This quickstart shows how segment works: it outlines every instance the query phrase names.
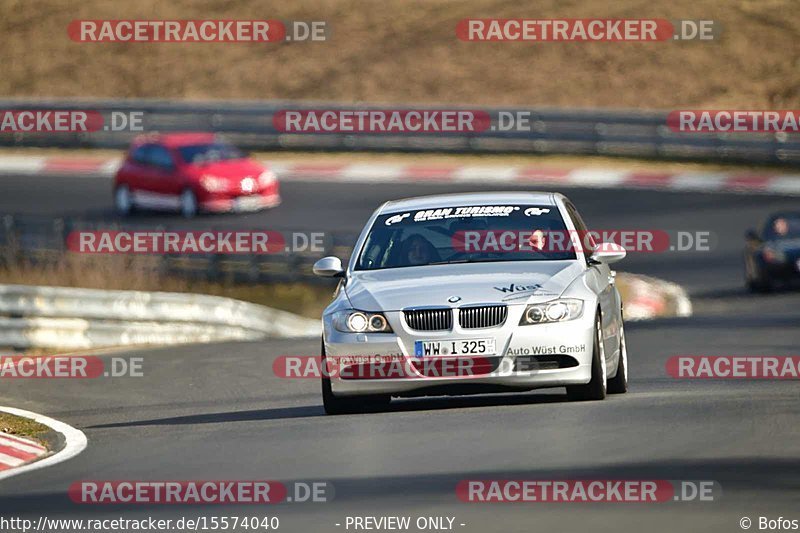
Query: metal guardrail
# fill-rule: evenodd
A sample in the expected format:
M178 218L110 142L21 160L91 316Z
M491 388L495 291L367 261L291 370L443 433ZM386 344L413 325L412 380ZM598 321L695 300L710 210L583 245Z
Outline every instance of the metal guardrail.
M400 134L284 133L275 128L273 118L280 110L329 109L352 110L382 109L413 109L409 106L358 106L324 103L300 103L288 101L245 102L193 102L138 99L122 100L0 100L0 110L94 110L108 118L112 111L142 111L144 131L207 131L223 134L233 142L249 150L392 151L419 152L567 154L640 157L658 159L707 160L744 163L800 165L800 136L782 133L755 133L721 134L675 132L667 127L667 111L605 110L538 108L498 108L486 109L496 126L500 112L529 112L530 127L523 131L488 130L478 133L412 133ZM84 148L124 148L137 133L127 132L98 131L90 133L0 133L0 146ZM475 109L479 107L428 107L414 109Z
M122 291L18 285L0 285L0 346L84 349L100 347L139 344L171 344L241 340L253 340L269 337L295 337L320 335L320 322L278 310L227 298L206 295L158 292Z

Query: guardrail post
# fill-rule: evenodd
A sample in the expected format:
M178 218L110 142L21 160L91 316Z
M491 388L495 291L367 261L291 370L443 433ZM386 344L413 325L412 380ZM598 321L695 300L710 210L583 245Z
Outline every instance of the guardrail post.
M19 239L18 238L15 219L13 215L5 215L3 218L3 228L5 245L3 248L3 261L7 266L11 266L20 261Z
M57 238L56 240L58 248L58 252L63 255L65 252L67 247L66 244L68 234L65 232L66 227L65 222L63 218L56 218L53 222L53 229L55 234Z
M259 281L260 273L258 258L256 254L250 254L249 258L248 267L248 278L251 283L255 283Z
M220 276L220 254L214 254L211 258L209 263L208 272L208 278L213 281L219 280Z

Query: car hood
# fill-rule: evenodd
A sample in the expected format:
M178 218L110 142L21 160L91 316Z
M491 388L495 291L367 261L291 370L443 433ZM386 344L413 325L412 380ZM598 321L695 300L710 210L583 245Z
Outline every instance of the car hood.
M800 252L800 239L796 238L787 238L785 239L778 239L766 242L765 245L782 252L791 253Z
M370 271L357 271L352 274L344 290L353 308L368 311L398 311L405 308L426 306L447 307L459 307L464 305L497 303L516 304L545 301L558 297L584 269L578 261L503 262L423 266Z
M265 169L263 165L252 159L239 159L235 160L220 161L202 165L190 165L191 172L198 177L205 175L209 175L235 182L249 176L255 180Z

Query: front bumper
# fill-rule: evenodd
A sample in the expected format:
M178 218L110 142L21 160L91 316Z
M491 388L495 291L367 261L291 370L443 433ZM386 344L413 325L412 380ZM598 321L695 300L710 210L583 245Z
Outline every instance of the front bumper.
M525 306L509 306L509 315L504 325L496 328L439 332L412 331L408 329L399 313L385 313L395 333L344 333L334 329L329 316L323 317L325 350L328 357L346 359L351 356L377 357L395 360L407 370L402 377L386 377L360 373L335 374L330 377L333 394L340 396L350 396L376 394L411 395L418 390L430 395L447 394L456 389L507 388L521 390L582 384L590 382L594 331L594 315L586 312L578 319L560 323L519 326L519 321ZM489 372L449 372L444 376L416 371L422 361L433 360L415 357L414 342L418 340L472 339L477 338L495 338L497 357ZM452 362L451 369L458 366L457 358L447 358Z
M772 280L778 280L788 282L800 280L800 258L796 257L792 257L783 262L771 263L762 260L762 270L764 273L766 278Z
M221 212L250 212L277 206L281 203L281 199L277 183L275 185L266 187L259 191L251 194L221 194L211 195L201 200L200 207L203 211L220 213Z

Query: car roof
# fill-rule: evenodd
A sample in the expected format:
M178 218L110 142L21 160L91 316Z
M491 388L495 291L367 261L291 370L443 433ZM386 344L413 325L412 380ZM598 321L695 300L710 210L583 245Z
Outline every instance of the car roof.
M775 212L768 217L768 220L773 220L779 218L800 218L800 211L779 211Z
M561 194L548 192L494 192L460 193L424 196L402 199L386 202L380 209L380 214L400 211L430 209L458 206L469 206L507 204L523 204L556 205L556 198L563 198Z
M158 144L169 147L176 147L199 144L211 143L217 139L215 133L195 132L178 132L174 133L154 133L140 136L135 139L132 144L136 146L147 143L151 143Z

